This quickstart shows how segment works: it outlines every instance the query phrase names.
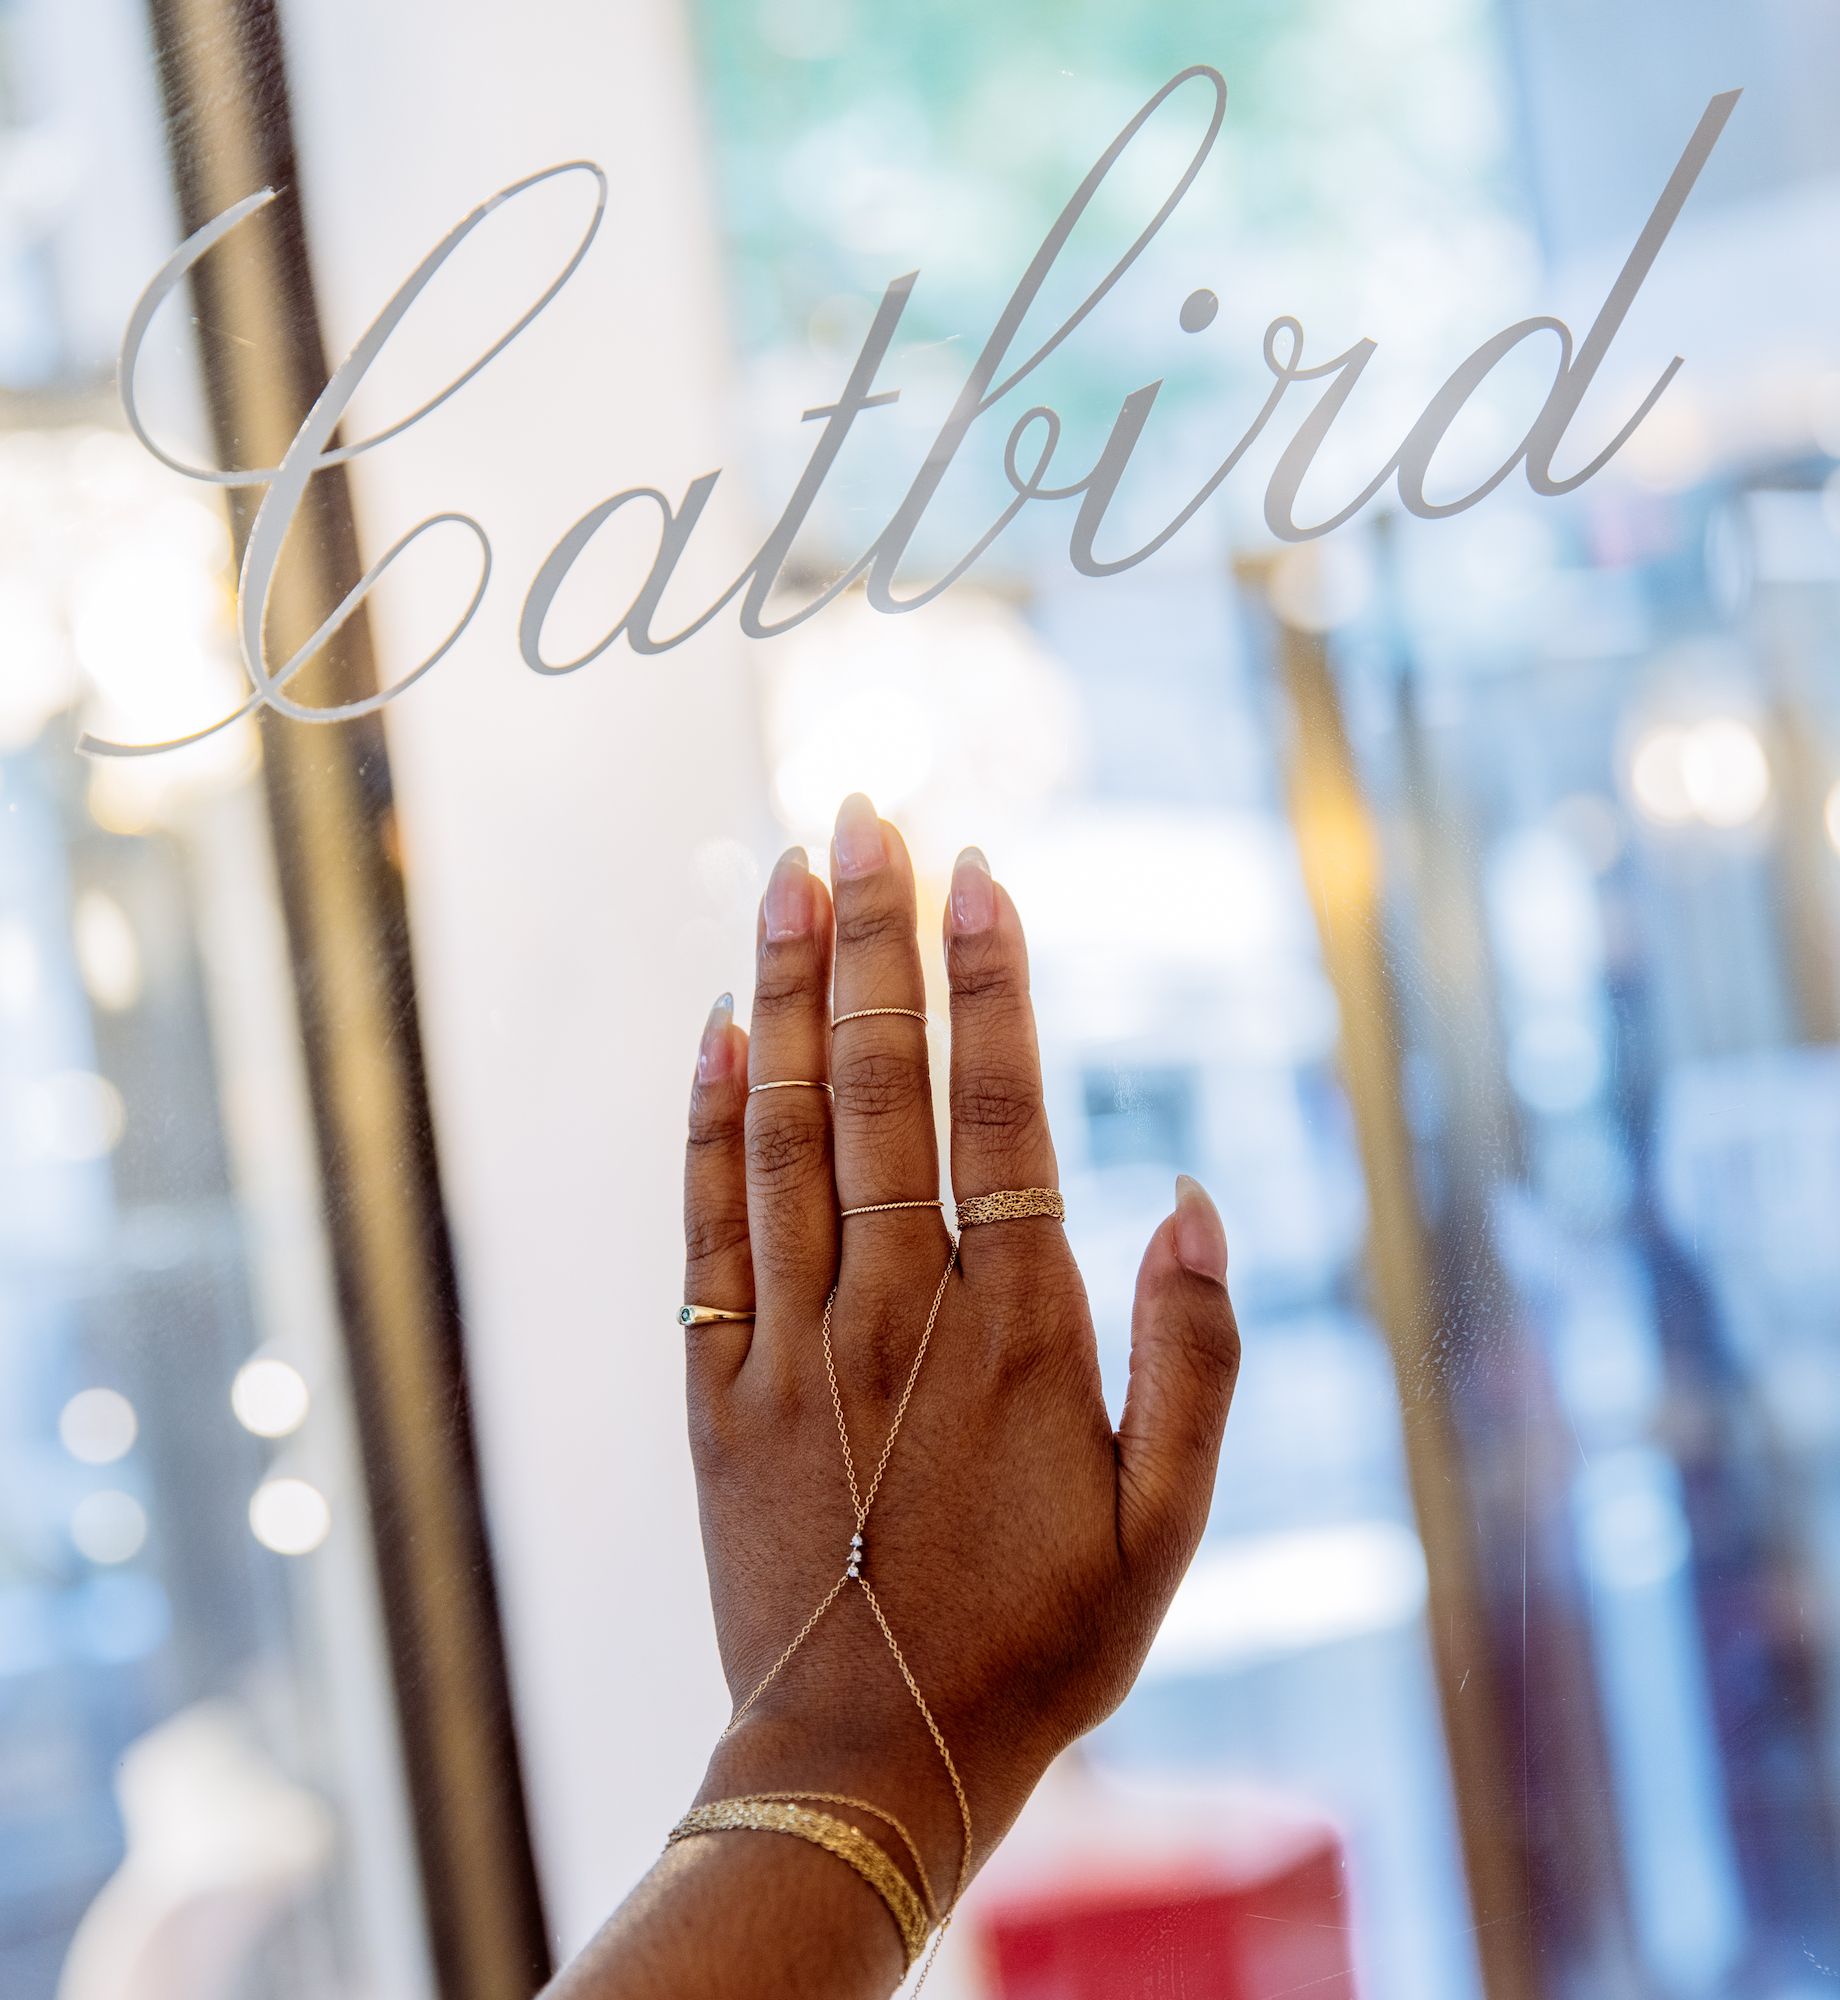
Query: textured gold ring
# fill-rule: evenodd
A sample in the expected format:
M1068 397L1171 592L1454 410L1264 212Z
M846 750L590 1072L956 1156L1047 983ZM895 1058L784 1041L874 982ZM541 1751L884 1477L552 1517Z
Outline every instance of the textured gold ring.
M833 1086L828 1082L820 1080L789 1079L785 1080L761 1082L750 1085L748 1094L787 1088L808 1088L822 1090L834 1096Z
M751 1322L757 1317L753 1309L743 1311L724 1309L703 1305L685 1303L677 1314L678 1323L685 1328L720 1322Z
M842 1209L841 1216L845 1218L858 1215L905 1210L928 1209L943 1210L943 1202L937 1199L909 1199L863 1205Z
M997 1191L960 1201L957 1206L957 1220L961 1229L982 1224L1039 1216L1062 1220L1065 1215L1065 1203L1060 1191L1044 1188Z
M909 1018L925 1024L929 1018L923 1010L896 1006L881 1006L854 1010L836 1017L832 1023L833 1029L847 1023L867 1018L893 1016Z

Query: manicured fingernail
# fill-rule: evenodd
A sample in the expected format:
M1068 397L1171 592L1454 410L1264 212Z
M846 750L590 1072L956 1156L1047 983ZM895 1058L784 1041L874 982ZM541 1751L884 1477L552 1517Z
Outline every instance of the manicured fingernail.
M734 1001L732 993L724 993L714 1002L707 1019L698 1052L697 1069L699 1079L706 1082L725 1076L732 1067L733 1042L729 1032L734 1016Z
M982 932L992 927L996 917L996 896L988 862L979 848L972 846L962 850L955 864L951 890L951 906L954 929L962 934Z
M834 847L836 873L853 879L872 872L885 865L886 853L880 821L871 800L863 793L853 793L843 801L836 820Z
M1224 1226L1215 1205L1199 1182L1186 1174L1177 1175L1174 1244L1179 1261L1194 1274L1218 1282L1225 1281L1228 1265L1228 1246Z
M811 928L812 912L807 854L803 848L795 846L787 850L776 864L769 881L764 900L767 937L775 942L805 934Z

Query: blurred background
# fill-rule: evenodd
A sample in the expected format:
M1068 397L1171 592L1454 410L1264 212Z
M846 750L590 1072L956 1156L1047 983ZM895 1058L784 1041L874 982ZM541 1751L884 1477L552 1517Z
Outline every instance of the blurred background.
M954 851L977 841L1025 912L1063 1184L1116 1396L1136 1260L1185 1169L1227 1215L1247 1360L1211 1529L1136 1692L1057 1768L975 1890L934 1977L940 1999L1797 2000L1840 1978L1840 271L1840 21L1822 0L1419 0L871 8L858 0L526 0L0 0L0 1991L10 2000L511 2000L583 1941L658 1849L723 1718L681 1435L676 1159L694 1037L714 993L747 990L754 899L784 843L823 849L838 798L860 787L910 833L933 922ZM1150 562L1094 582L1067 565L1067 507L1037 504L933 607L890 619L850 596L771 643L717 621L679 650L538 681L515 648L522 589L567 525L613 491L723 472L660 623L687 624L744 564L790 492L890 278L920 272L880 382L902 396L861 419L786 567L784 608L807 602L881 531L1048 223L1143 100L1198 61L1228 79L1223 138L1171 222L1099 312L970 437L908 557L915 588L959 560L1003 503L1000 437L1028 401L1063 412L1065 464L1086 464L1130 390L1166 378L1108 543L1141 543L1209 476L1264 399L1263 327L1295 313L1316 358L1379 343L1301 508L1333 513L1480 339L1538 311L1584 330L1714 92L1743 95L1576 428L1580 464L1679 352L1687 365L1608 471L1560 501L1513 481L1455 520L1416 522L1387 494L1320 544L1282 548L1259 513L1279 431ZM492 591L454 653L381 717L325 729L267 718L144 762L79 756L78 730L146 742L205 727L239 700L233 560L254 499L179 476L127 435L114 355L135 296L188 229L268 183L284 196L155 321L138 378L150 431L189 464L272 464L336 360L433 242L501 186L571 157L598 160L613 188L597 247L543 320L416 430L328 475L290 547L305 601L326 604L415 521L458 509L492 537ZM569 176L469 243L366 380L348 434L381 430L489 344L581 240L593 190ZM397 681L441 639L477 573L472 545L431 536L301 686L322 703ZM1129 148L1064 257L1069 300L1106 268L1174 184L1210 107L1191 89ZM1552 376L1530 342L1450 439L1433 490L1463 492L1511 450ZM587 651L651 558L636 528L596 548L551 621L551 657ZM1221 309L1192 337L1176 311L1202 285Z

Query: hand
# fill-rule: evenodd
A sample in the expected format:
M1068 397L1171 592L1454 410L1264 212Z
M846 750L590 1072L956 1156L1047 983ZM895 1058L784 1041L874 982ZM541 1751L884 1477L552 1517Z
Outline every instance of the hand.
M900 835L857 796L840 813L831 857L836 906L795 849L774 868L760 913L752 1043L719 1002L699 1050L686 1174L687 1300L757 1313L753 1322L704 1324L686 1332L691 1437L720 1654L735 1704L743 1706L844 1571L855 1522L819 1332L832 1285L835 1364L860 1486L882 1451L953 1244L939 1210L927 1207L839 1218L842 1208L938 1195L938 1164L924 1024L899 1013L829 1024L860 1009L925 1007L912 868ZM1238 1355L1222 1223L1200 1187L1182 1180L1175 1211L1152 1235L1137 1282L1128 1401L1116 1432L1104 1407L1090 1310L1060 1223L1044 1216L968 1228L864 1534L864 1571L961 1775L972 1818L971 1868L984 1860L1056 1753L1112 1710L1127 1691L1203 1531ZM913 1830L943 1903L961 1867L961 1818L943 1765L862 1587L845 1579L829 1610L716 1751L700 1800L775 1789L853 1793L897 1815ZM956 867L944 928L951 999L951 1174L956 1197L1056 1185L1018 913L974 849ZM836 1093L797 1088L749 1093L749 1082L828 1079Z

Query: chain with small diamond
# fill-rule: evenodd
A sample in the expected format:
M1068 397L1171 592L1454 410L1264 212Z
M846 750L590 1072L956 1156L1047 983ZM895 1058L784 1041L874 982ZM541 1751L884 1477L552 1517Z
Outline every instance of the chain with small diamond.
M958 1242L954 1239L884 1442L865 1489L860 1483L843 1407L832 1334L836 1287L828 1295L821 1319L822 1351L855 1522L843 1571L772 1666L736 1710L723 1734L724 1740L735 1731L811 1635L845 1589L853 1582L862 1592L946 1771L959 1813L962 1832L961 1858L951 1898L942 1911L935 1902L916 1846L898 1821L861 1801L837 1801L862 1805L897 1829L913 1856L929 1911L938 1924L914 1990L916 1996L925 1985L968 1879L973 1845L972 1820L967 1796L950 1750L863 1569L866 1561L864 1532L912 1398L958 1258ZM778 1795L813 1798L822 1794Z

